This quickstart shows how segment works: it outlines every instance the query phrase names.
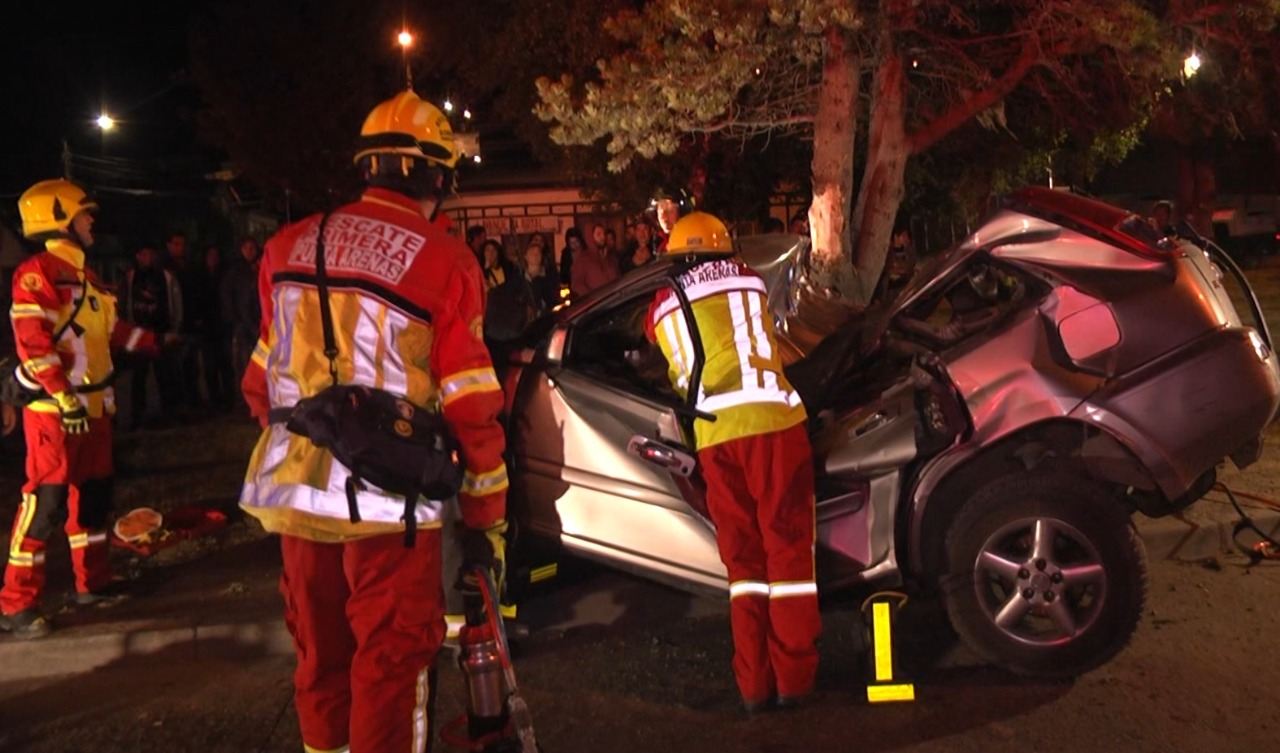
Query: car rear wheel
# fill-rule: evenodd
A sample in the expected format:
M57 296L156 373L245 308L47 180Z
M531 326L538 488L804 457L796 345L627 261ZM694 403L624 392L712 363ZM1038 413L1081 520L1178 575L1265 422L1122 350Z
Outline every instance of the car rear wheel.
M979 490L965 505L947 533L946 547L948 571L943 580L947 611L954 628L964 641L986 660L1017 673L1045 677L1071 677L1107 663L1129 642L1144 612L1148 577L1143 545L1114 496L1088 479L1060 472L1019 474L998 479Z

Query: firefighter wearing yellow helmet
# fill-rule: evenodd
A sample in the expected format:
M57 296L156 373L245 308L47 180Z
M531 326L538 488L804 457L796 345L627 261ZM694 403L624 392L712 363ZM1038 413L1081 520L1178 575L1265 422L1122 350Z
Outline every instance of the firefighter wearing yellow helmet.
M74 604L111 604L123 596L120 582L114 581L108 557L107 521L112 505L111 415L114 411L112 349L155 350L155 335L117 320L116 301L85 264L86 249L92 246L95 202L76 184L59 179L39 182L20 195L18 205L25 237L43 242L46 248L17 267L13 279L13 302L9 312L20 362L14 375L24 391L23 425L27 444L26 481L12 534L0 603L0 629L24 639L47 635L52 626L37 608L45 580L45 552L47 539L61 526L68 536L75 581Z
M772 703L798 705L812 692L817 664L816 639L820 630L814 560L815 515L812 455L805 427L806 414L799 397L783 373L763 280L734 254L733 241L724 223L708 213L694 212L678 220L671 230L665 254L692 256L697 263L676 279L692 309L687 312L672 287L658 292L649 312L647 330L668 360L670 382L683 397L696 390L695 408L716 417L714 421L695 419L694 426L699 462L707 485L706 505L716 528L719 552L728 572L734 652L733 669L746 709L757 712ZM699 383L693 385L696 329L704 360ZM695 328L685 319L692 312Z
M439 408L462 447L465 475L460 495L465 564L501 565L507 483L503 431L497 420L503 396L482 338L483 290L477 261L462 241L449 234L439 205L451 190L458 153L447 119L438 109L407 90L376 106L365 119L355 160L367 186L361 198L324 217L317 214L285 228L266 244L260 270L262 316L259 341L241 387L264 431L252 456L239 504L271 531L281 534L286 615L297 649L294 701L306 750L422 751L431 735L429 714L434 662L445 633L441 561L441 502L421 500L409 507L417 533L414 547L405 547L406 499L371 485L352 493L357 514L349 507L346 483L352 474L334 456L271 419L332 384L321 321L315 259L322 220L329 305L336 337L336 381L389 391L410 410Z

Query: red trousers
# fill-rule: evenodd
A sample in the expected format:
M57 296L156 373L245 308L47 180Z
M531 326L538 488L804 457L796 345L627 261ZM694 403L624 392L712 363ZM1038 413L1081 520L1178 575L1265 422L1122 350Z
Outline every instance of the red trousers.
M45 550L48 539L62 526L68 536L77 592L97 591L111 580L106 526L112 503L112 426L109 418L91 419L88 433L76 435L65 434L58 414L24 409L23 421L26 444L26 481L12 532L3 588L0 592L0 611L8 615L37 606L45 581Z
M774 696L801 696L812 691L818 660L815 642L821 628L815 579L814 549L816 518L812 453L803 423L792 428L717 444L699 451L699 459L706 482L708 511L717 529L718 548L730 581L731 619L735 651L732 669L744 701L759 702Z
M287 625L295 642L297 657L294 699L306 751L350 751L354 753L422 753L430 744L435 657L444 639L445 628L440 566L440 531L420 531L414 549L406 549L400 532L335 544L323 544L287 535L282 537L283 571L281 583Z

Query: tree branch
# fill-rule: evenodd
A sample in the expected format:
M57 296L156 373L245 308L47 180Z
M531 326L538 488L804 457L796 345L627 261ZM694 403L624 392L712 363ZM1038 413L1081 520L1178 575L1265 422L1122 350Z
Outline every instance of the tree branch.
M976 92L961 101L910 135L908 140L912 153L918 153L931 146L943 137L1013 91L1029 71L1040 60L1038 38L1031 36L1024 39L1019 55L1005 72L987 88Z
M700 125L693 123L687 123L682 126L683 130L702 133L725 132L735 132L742 131L753 134L791 127L811 125L815 119L814 114L806 114L786 117L779 117L761 121L753 121L734 119L727 119Z
M1179 17L1175 14L1173 19L1175 23L1188 24L1195 23L1217 17L1225 13L1232 12L1235 8L1235 3L1213 3L1199 8L1185 16Z

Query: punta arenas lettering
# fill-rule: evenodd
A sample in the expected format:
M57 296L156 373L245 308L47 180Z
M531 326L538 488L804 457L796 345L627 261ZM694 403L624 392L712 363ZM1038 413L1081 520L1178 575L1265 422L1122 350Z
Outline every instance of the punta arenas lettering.
M422 249L425 239L419 235L374 219L341 215L334 215L326 225L326 267L333 272L347 271L365 274L393 284L399 283L407 269ZM290 254L289 264L313 266L315 259L316 228L312 228L298 240Z

